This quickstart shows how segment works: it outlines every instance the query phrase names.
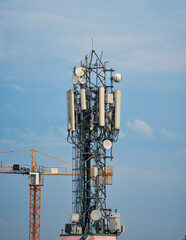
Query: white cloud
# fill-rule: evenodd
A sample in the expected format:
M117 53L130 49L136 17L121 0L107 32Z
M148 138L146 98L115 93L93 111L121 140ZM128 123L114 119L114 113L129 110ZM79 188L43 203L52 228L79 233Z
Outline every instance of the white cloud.
M18 84L13 84L9 86L11 87L11 88L17 91L23 91L23 88Z
M185 149L176 153L177 158L178 157L185 158L186 160L186 147Z
M135 51L130 54L128 60L124 62L120 63L126 69L135 71L133 70L148 72L173 72L186 71L186 53L184 52L165 52L161 51L157 52L147 51Z
M172 140L184 140L184 135L180 133L172 132L167 131L164 127L161 132L162 134Z
M121 129L119 132L119 139L121 139L125 138L125 134Z
M21 130L19 129L12 130L9 129L8 133L8 137L4 138L5 139L0 139L0 144L5 146L9 144L9 147L13 147L30 148L34 146L44 147L59 146L63 146L67 144L66 141L66 131L61 127L51 127L45 132L46 133L40 134L30 128L26 128Z
M184 8L180 10L179 13L180 14L186 15L186 8Z
M150 137L151 138L153 134L153 132L154 130L144 121L137 119L135 119L133 123L129 121L127 121L127 126L137 132L147 137Z
M76 25L80 27L81 26L92 27L93 25L89 23L87 22L89 21L82 21L75 19L73 19L69 17L68 18L57 14L53 14L45 13L33 12L35 13L28 13L27 16L32 19L30 20L36 21L41 23L42 22L47 22L52 23L54 22L60 24Z
M1 139L0 142L1 145L14 145L16 143L15 140L9 139Z
M4 227L9 225L9 222L1 218L0 219L0 225Z
M25 90L19 85L21 84L7 83L3 83L1 84L0 85L0 86L7 87L5 88L10 88L14 90L19 91L20 92Z
M136 181L139 183L143 182L142 183L144 184L145 182L152 183L170 183L168 184L175 183L184 183L186 179L185 175L176 174L175 172L161 171L162 170L147 169L133 168L122 166L124 167L116 168L115 170L117 173L117 178L121 183L121 179L123 179L123 177L127 178L128 181L132 179L132 181ZM135 175L135 179L134 177Z
M156 43L161 43L162 40L160 36L156 35L124 35L122 36L94 36L95 45L99 47L102 51L117 51L117 50L121 52L121 50L126 50L128 51L134 49L140 49L146 47L147 45L158 44ZM83 41L88 42L90 42L90 37L88 36L84 38Z
M78 19L73 19L72 17L73 15L68 16L70 17L65 17L58 14L45 13L41 12L32 12L12 11L7 11L1 10L0 13L0 18L3 22L3 25L11 25L15 27L15 26L20 28L21 27L29 28L32 27L38 28L42 27L46 27L48 28L55 25L56 28L56 24L60 26L64 25L66 28L69 25L81 27L93 27L93 24L91 24L87 21L82 21Z
M3 48L4 43L2 39L0 37L0 59L4 59L4 55Z

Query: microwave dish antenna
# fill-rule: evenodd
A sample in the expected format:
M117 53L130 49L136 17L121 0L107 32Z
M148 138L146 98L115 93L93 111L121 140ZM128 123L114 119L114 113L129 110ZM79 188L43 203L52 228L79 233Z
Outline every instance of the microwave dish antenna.
M103 143L104 148L107 150L111 149L112 145L112 142L111 141L107 139L108 140L104 140Z
M119 83L122 79L122 75L120 73L116 73L113 77L114 81L117 83Z
M86 79L82 77L82 78L79 79L79 80L81 84L85 84L86 83Z
M101 212L98 210L93 210L91 213L91 217L94 221L98 221L101 217Z
M72 83L76 85L78 83L79 79L77 75L74 75L72 79Z
M77 67L75 70L75 74L80 77L84 75L85 69L86 68L81 67Z

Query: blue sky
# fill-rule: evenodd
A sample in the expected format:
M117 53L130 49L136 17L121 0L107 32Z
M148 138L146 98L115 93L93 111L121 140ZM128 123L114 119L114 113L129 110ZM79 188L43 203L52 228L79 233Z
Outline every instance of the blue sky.
M182 0L132 0L84 1L34 0L30 1L16 0L0 0L0 151L21 150L34 148L70 162L71 158L71 146L66 143L66 91L72 87L71 79L73 66L78 65L83 56L90 53L92 46L91 38L94 37L94 47L99 56L103 50L103 59L109 61L109 66L122 74L123 78L121 83L116 86L122 90L122 105L120 138L114 146L114 177L112 187L108 186L108 206L113 209L117 208L121 215L122 222L126 227L126 231L119 239L131 240L137 238L141 240L149 239L154 240L182 240L186 233L186 210L185 206L186 198L186 116L185 112L186 98L186 2ZM0 238L5 240L18 239L22 240L28 238L29 200L29 181L26 176L6 175L1 174L0 179L1 196L0 201ZM41 239L59 239L60 230L69 219L71 211L71 177L45 177L45 184L42 189L41 224ZM31 153L16 153L14 154L0 154L0 160L6 165L17 163L29 165ZM37 156L39 165L54 166L62 166L60 162Z

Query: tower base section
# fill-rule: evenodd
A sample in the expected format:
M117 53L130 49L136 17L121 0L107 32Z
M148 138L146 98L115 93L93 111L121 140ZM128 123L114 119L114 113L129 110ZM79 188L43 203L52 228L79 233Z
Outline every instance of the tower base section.
M71 234L67 235L65 234L61 234L60 236L60 240L116 240L116 235L110 234L95 234L97 235L89 234L90 235L81 234L77 235L79 234Z

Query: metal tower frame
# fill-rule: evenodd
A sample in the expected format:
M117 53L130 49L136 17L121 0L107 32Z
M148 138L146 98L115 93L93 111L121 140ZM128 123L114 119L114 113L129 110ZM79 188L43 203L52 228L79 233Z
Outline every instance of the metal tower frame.
M30 185L30 199L29 218L29 240L40 240L40 221L41 201L41 187L44 185L43 180L40 174L39 168L36 160L35 153L38 151L31 149L32 154L31 169L32 175L30 175L30 182L29 187ZM36 174L38 178L36 181Z
M68 135L67 139L69 143L73 144L73 151L72 160L73 166L72 170L74 174L72 181L72 213L77 215L79 219L73 220L71 216L72 228L76 229L80 226L83 234L94 233L115 233L116 231L109 230L109 219L112 210L107 207L107 196L106 185L112 185L112 167L107 165L113 158L113 143L117 141L120 127L120 98L121 94L120 90L114 90L114 81L119 83L121 74L117 80L113 75L115 70L106 66L107 62L102 62L102 54L100 58L93 49L91 54L84 57L84 61L81 61L80 67L74 67L73 72L73 88L67 92L67 123Z
M29 239L32 240L40 240L40 216L41 198L41 186L30 185L30 214L29 227Z

